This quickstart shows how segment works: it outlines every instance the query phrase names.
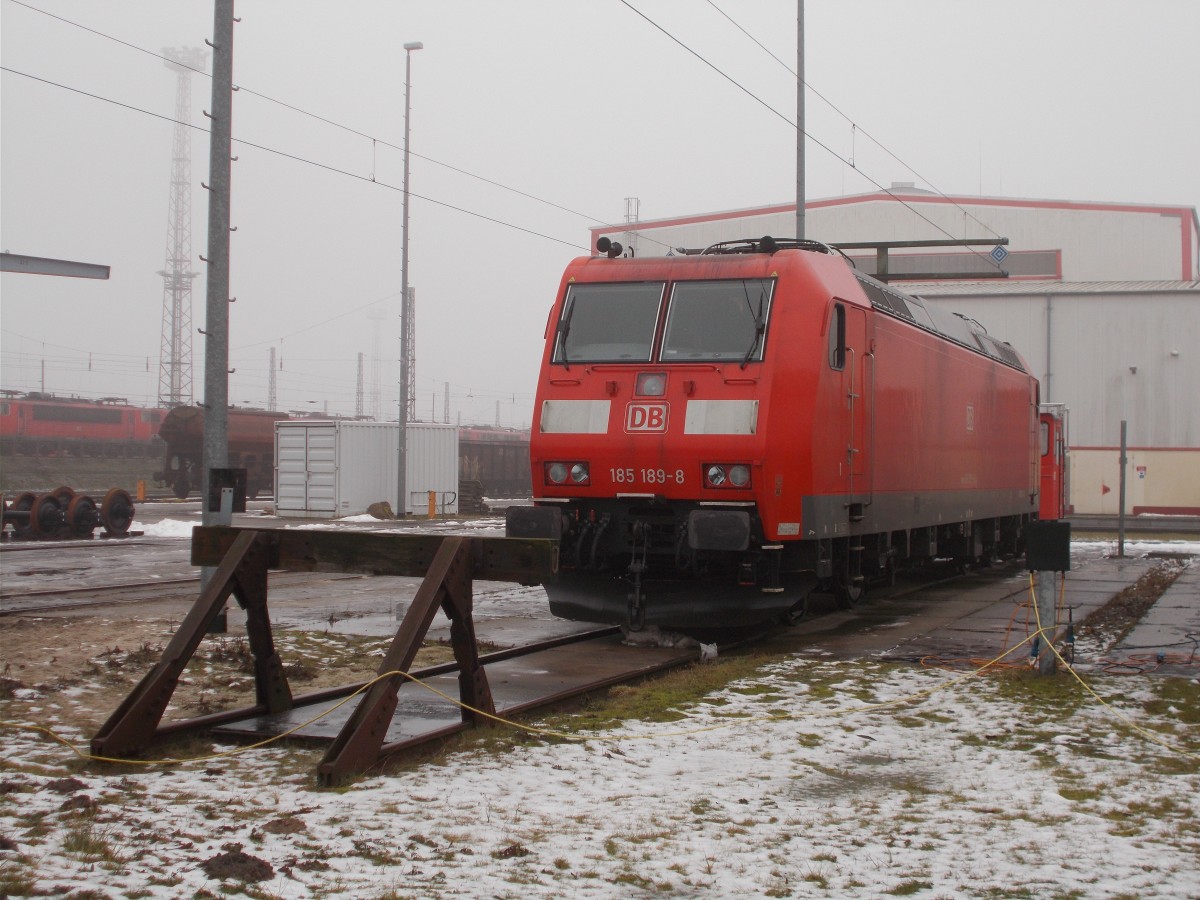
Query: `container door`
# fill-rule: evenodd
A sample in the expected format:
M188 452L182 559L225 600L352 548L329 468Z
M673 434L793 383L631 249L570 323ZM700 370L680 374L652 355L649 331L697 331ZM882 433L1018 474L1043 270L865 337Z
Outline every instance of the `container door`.
M303 512L306 508L307 460L306 447L308 426L291 426L281 425L276 428L275 464L276 468L275 493L276 509L281 511Z
M332 517L336 515L337 493L337 430L333 423L322 426L306 428L306 510L317 515Z

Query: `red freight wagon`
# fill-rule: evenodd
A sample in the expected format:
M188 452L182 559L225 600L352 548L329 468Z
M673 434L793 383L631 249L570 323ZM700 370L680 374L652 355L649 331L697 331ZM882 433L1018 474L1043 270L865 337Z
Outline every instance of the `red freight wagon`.
M247 495L253 499L261 490L272 490L274 481L274 426L276 421L288 419L288 414L260 410L230 409L227 418L228 466L247 469ZM166 444L163 470L154 474L157 480L171 486L175 495L181 499L186 498L191 490L200 488L203 462L204 409L196 406L180 406L171 410L164 419L159 433Z

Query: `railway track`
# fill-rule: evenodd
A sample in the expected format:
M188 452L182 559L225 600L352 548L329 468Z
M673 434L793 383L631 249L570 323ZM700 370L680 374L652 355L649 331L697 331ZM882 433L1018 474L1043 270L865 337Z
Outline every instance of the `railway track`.
M539 641L480 656L498 719L509 719L690 664L713 650L721 654L788 630L785 626L766 626L728 635L713 646L668 635L661 645L630 640L620 627L609 626ZM379 756L409 752L469 729L454 698L459 696L458 664L450 662L412 671L398 689L396 710L387 726ZM354 705L343 701L369 684L365 681L294 697L294 708L270 715L263 707L211 721L211 734L237 740L259 740L276 737L319 743L333 741L353 714ZM897 600L934 588L942 588L963 577L957 574L881 588L876 596L879 601ZM841 612L831 596L816 603L812 619Z
M178 544L178 540L162 538L144 538L138 533L133 533L117 538L103 538L88 540L56 540L19 542L15 541L5 542L0 553L4 554L45 553L56 551L60 554L75 551L115 550L128 549L132 546L143 548ZM136 537L136 544L128 543Z
M173 577L90 586L23 590L11 587L8 579L0 593L0 618L19 615L36 615L126 606L153 601L179 601L187 604L194 600L199 590L200 579L198 574L181 577ZM364 580L364 575L329 575L314 576L303 573L279 572L272 575L272 585L275 590L303 589L317 583L323 584L334 581Z

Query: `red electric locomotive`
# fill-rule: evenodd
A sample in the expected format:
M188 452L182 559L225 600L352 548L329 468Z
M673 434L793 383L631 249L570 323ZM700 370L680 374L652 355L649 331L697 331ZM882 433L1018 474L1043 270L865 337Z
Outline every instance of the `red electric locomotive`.
M624 258L602 239L601 255L576 259L567 267L548 325L530 440L534 506L509 510L507 534L559 539L561 575L548 589L551 611L563 618L687 628L739 626L798 613L813 589L833 590L846 605L860 601L867 579L890 576L902 562L940 557L975 560L1018 549L1024 524L1038 512L1038 385L1019 354L970 320L944 312L853 270L849 262L821 243L762 238L669 257Z
M6 390L0 401L0 439L5 453L46 456L59 455L84 456L142 456L149 452L165 410L135 407L118 398L91 400L74 397L68 398L37 392L22 395Z

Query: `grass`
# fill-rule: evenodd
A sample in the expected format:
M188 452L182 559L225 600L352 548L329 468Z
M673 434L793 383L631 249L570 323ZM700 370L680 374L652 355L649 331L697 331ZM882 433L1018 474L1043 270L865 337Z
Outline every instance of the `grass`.
M931 882L913 879L909 879L899 884L886 891L887 894L897 896L906 896L914 894L924 890L930 890L934 887Z
M67 829L61 845L66 853L75 855L87 862L103 862L117 863L122 861L122 857L114 845L114 841L120 840L118 832L113 826L100 826L89 819L85 819Z
M322 861L322 835L350 838L356 858L398 893L374 894L350 887L359 896L408 896L391 871L413 865L413 854L424 854L426 879L444 869L449 885L482 864L499 869L513 886L595 879L619 892L673 894L710 886L733 858L716 855L705 865L686 855L667 866L665 849L685 851L700 839L773 851L756 887L765 896L803 896L869 886L848 876L875 880L874 895L913 896L933 889L920 861L901 857L890 875L864 875L863 859L877 853L934 852L939 815L974 812L1002 823L1026 823L1068 832L1077 815L1103 816L1114 838L1169 840L1183 853L1197 841L1190 802L1155 784L1135 795L1149 774L1195 775L1195 760L1172 755L1106 715L1069 675L1047 679L1012 671L954 688L949 700L831 717L829 706L842 710L894 694L897 684L932 684L943 675L919 675L902 663L790 660L747 652L607 691L550 717L549 728L568 732L621 730L627 720L670 724L691 713L720 717L732 703L742 710L765 706L756 716L817 709L820 714L800 724L748 721L739 730L757 729L745 763L767 774L747 782L746 791L716 798L684 793L675 808L649 813L620 834L604 812L608 804L626 811L640 799L630 784L614 783L591 810L563 813L555 822L527 809L515 812L489 796L470 799L460 820L405 825L398 841L386 822L445 803L454 790L436 777L410 789L399 779L419 765L415 761L383 770L403 793L379 801L368 824L331 807L319 822L288 804L314 785L294 776L310 775L320 750L293 748L251 766L213 760L214 780L254 790L260 802L220 801L199 792L148 792L146 778L126 778L121 792L98 796L100 814L12 814L27 798L40 771L8 769L12 785L0 797L0 810L19 826L22 849L41 855L61 849L103 870L150 846L119 839L122 810L146 803L196 811L180 834L198 843L219 832L266 848L271 833L289 843L298 871ZM1063 800L1057 805L1023 811L979 786L945 783L922 759L922 750L874 743L870 738L884 718L903 739L954 743L960 755L988 760L1017 756ZM1135 710L1138 723L1176 742L1195 742L1187 729L1200 719L1200 685L1186 679L1106 679L1098 690L1122 709ZM488 727L453 740L423 761L460 765L451 755L466 751L487 766L487 756L555 744L559 739ZM35 881L36 863L12 855L0 864L0 895L22 896ZM1078 898L1080 893L969 885L974 896ZM589 745L596 761L607 755L619 768L644 762L638 751L609 742ZM156 755L189 756L212 752L210 738L182 738L154 749ZM311 654L365 653L373 642L356 647L337 636L315 634ZM605 828L615 831L577 856L554 842L565 833L603 837ZM236 669L247 652L234 638L204 662ZM770 796L784 803L791 825L781 825L764 802ZM418 880L409 890L419 896L440 896L438 888ZM813 844L781 846L814 826ZM951 708L982 724L981 731L965 730ZM267 887L241 886L243 896L273 897ZM582 785L596 774L586 767L571 775ZM1166 820L1175 836L1165 839L1153 829ZM819 831L846 823L838 840ZM339 876L330 871L321 885L329 888ZM681 750L690 749L691 737L677 739ZM309 827L301 846L299 820ZM515 886L497 895L521 896ZM64 761L67 773L85 768ZM341 789L352 803L355 786ZM517 752L513 766L532 754Z
M1200 682L1193 678L1169 677L1153 681L1150 686L1157 698L1143 703L1143 711L1157 718L1164 718L1183 725L1194 726L1200 724Z

